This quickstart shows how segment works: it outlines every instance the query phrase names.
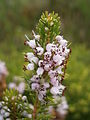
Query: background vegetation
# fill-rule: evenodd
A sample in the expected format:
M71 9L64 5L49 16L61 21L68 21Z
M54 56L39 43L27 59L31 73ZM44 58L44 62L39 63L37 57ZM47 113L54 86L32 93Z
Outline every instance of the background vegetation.
M12 81L13 76L17 75L22 76L23 76L22 65L23 67L24 61L23 54L26 50L24 49L26 49L23 44L25 39L24 34L30 35L32 29L35 29L35 27L40 17L41 13L47 10L50 12L54 11L60 14L62 24L61 25L61 33L65 38L71 42L72 42L71 49L72 47L72 54L68 66L66 78L63 83L67 86L67 90L65 94L67 97L68 102L70 107L68 117L67 115L67 120L89 120L90 118L90 114L89 116L90 110L90 42L89 37L90 33L89 27L90 29L90 10L89 8L90 4L90 0L38 0L0 0L0 59L6 62L7 67L9 72L9 75L7 79L7 83L11 81Z

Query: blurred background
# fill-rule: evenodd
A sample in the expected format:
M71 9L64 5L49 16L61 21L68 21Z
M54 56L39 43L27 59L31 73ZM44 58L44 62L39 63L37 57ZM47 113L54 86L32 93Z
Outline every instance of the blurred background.
M50 12L54 11L58 13L61 18L61 35L63 35L65 39L66 39L71 42L72 53L67 69L67 74L63 84L67 85L67 89L65 93L69 106L69 113L67 117L67 120L90 120L90 37L89 39L90 31L90 0L38 0L0 0L0 60L5 61L6 63L7 68L9 72L9 75L7 79L7 83L9 83L15 75L22 76L23 76L23 72L22 69L24 62L23 54L26 50L26 49L23 43L25 39L24 35L26 34L30 35L32 29L35 30L35 27L42 13L43 12L47 10Z

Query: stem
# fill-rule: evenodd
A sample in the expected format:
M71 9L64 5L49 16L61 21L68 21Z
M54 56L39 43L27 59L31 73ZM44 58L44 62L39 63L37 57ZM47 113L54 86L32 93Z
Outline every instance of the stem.
M33 116L33 120L36 120L37 112L38 101L38 97L36 97L36 101L34 105Z

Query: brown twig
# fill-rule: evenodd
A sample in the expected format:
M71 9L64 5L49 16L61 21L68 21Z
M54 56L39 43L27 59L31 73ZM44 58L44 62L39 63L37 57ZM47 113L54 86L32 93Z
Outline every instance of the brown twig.
M38 102L38 98L37 96L36 101L34 106L33 115L33 120L36 120L37 110Z

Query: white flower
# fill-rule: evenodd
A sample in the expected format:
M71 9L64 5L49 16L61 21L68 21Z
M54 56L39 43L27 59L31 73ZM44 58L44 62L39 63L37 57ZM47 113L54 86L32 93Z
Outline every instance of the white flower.
M64 40L60 40L60 45L66 47L68 42L67 41L63 39Z
M25 97L24 95L22 98L23 101L26 101L27 99L26 95Z
M31 58L35 56L34 55L32 52L27 52L29 53L26 53L27 58L30 62L31 60Z
M50 80L52 85L54 86L58 86L58 81L57 77L53 77L54 78L50 78L52 79Z
M32 118L32 114L28 114L27 116L28 118Z
M58 73L59 74L63 75L61 74L63 74L62 70L63 66L59 66L59 67L55 69Z
M43 54L44 50L42 47L36 47L37 56L38 55L42 56L41 55Z
M48 31L49 30L48 27L45 27L45 31Z
M44 55L44 59L46 60L50 60L51 56L52 56L51 52L45 52Z
M12 89L14 89L12 88L16 89L16 84L14 82L10 82L12 83L9 83L8 87Z
M48 82L45 82L44 84L44 88L49 88L50 86Z
M65 39L64 40L62 36L58 35L57 34L56 39L60 44L60 45L65 47L66 45L67 47L67 43L68 43Z
M29 107L33 110L34 110L34 106L31 104L29 104Z
M9 117L10 113L9 112L5 112L4 117L6 117L4 118Z
M41 67L43 66L43 60L39 60L38 64L40 68Z
M43 101L44 96L45 98L46 92L46 88L41 88L44 90L39 90L38 100L39 99L41 101Z
M56 40L60 43L61 40L63 40L63 36L57 35L56 38Z
M2 115L5 114L6 111L4 109L0 109L2 110L0 111Z
M50 92L54 95L62 95L63 92L65 88L65 85L64 87L61 83L59 86L53 86L50 90Z
M57 54L58 55L54 55L53 57L53 61L58 65L59 65L63 62L61 61L65 59L61 56Z
M31 86L32 90L38 90L40 86L38 83L32 83Z
M63 54L66 56L68 56L68 55L70 51L70 49L67 49L65 46L65 50Z
M30 62L33 62L37 64L38 62L38 58L36 57L32 57Z
M6 120L12 120L10 118L6 118Z
M34 56L35 55L31 52L30 52L26 54L26 58L27 58L29 62L33 62L37 64L38 62L38 58Z
M30 63L26 66L27 70L34 70L34 63Z
M33 82L39 82L40 78L38 75L34 75L30 80Z
M58 87L52 87L50 90L50 92L54 95L55 95L59 94L59 90Z
M37 75L42 75L44 71L45 70L41 67L40 66L37 70Z
M35 40L39 40L38 41L40 40L40 35L36 35L34 31L32 30Z
M4 120L3 115L0 114L0 120Z
M18 92L22 94L24 92L25 88L25 83L23 82L21 82L17 88L18 91L20 91Z
M52 22L51 21L50 26L53 26L54 23Z
M54 110L53 106L49 106L48 111L51 115L52 114Z
M50 43L46 45L46 50L49 52L54 51L56 47L57 46L51 43Z
M36 45L35 40L29 40L31 41L27 41L26 44L30 46L32 49L36 48Z
M65 97L63 97L65 96L61 97L61 102L57 107L56 111L62 116L65 116L67 114L68 110L68 105Z
M50 70L48 73L48 74L50 77L51 78L57 77L58 75L57 71L53 70Z
M26 34L25 37L26 37L28 41L26 41L26 44L30 46L32 49L36 47L36 45L35 40L30 40Z
M44 71L49 71L51 68L51 64L45 64L44 69L46 70Z

